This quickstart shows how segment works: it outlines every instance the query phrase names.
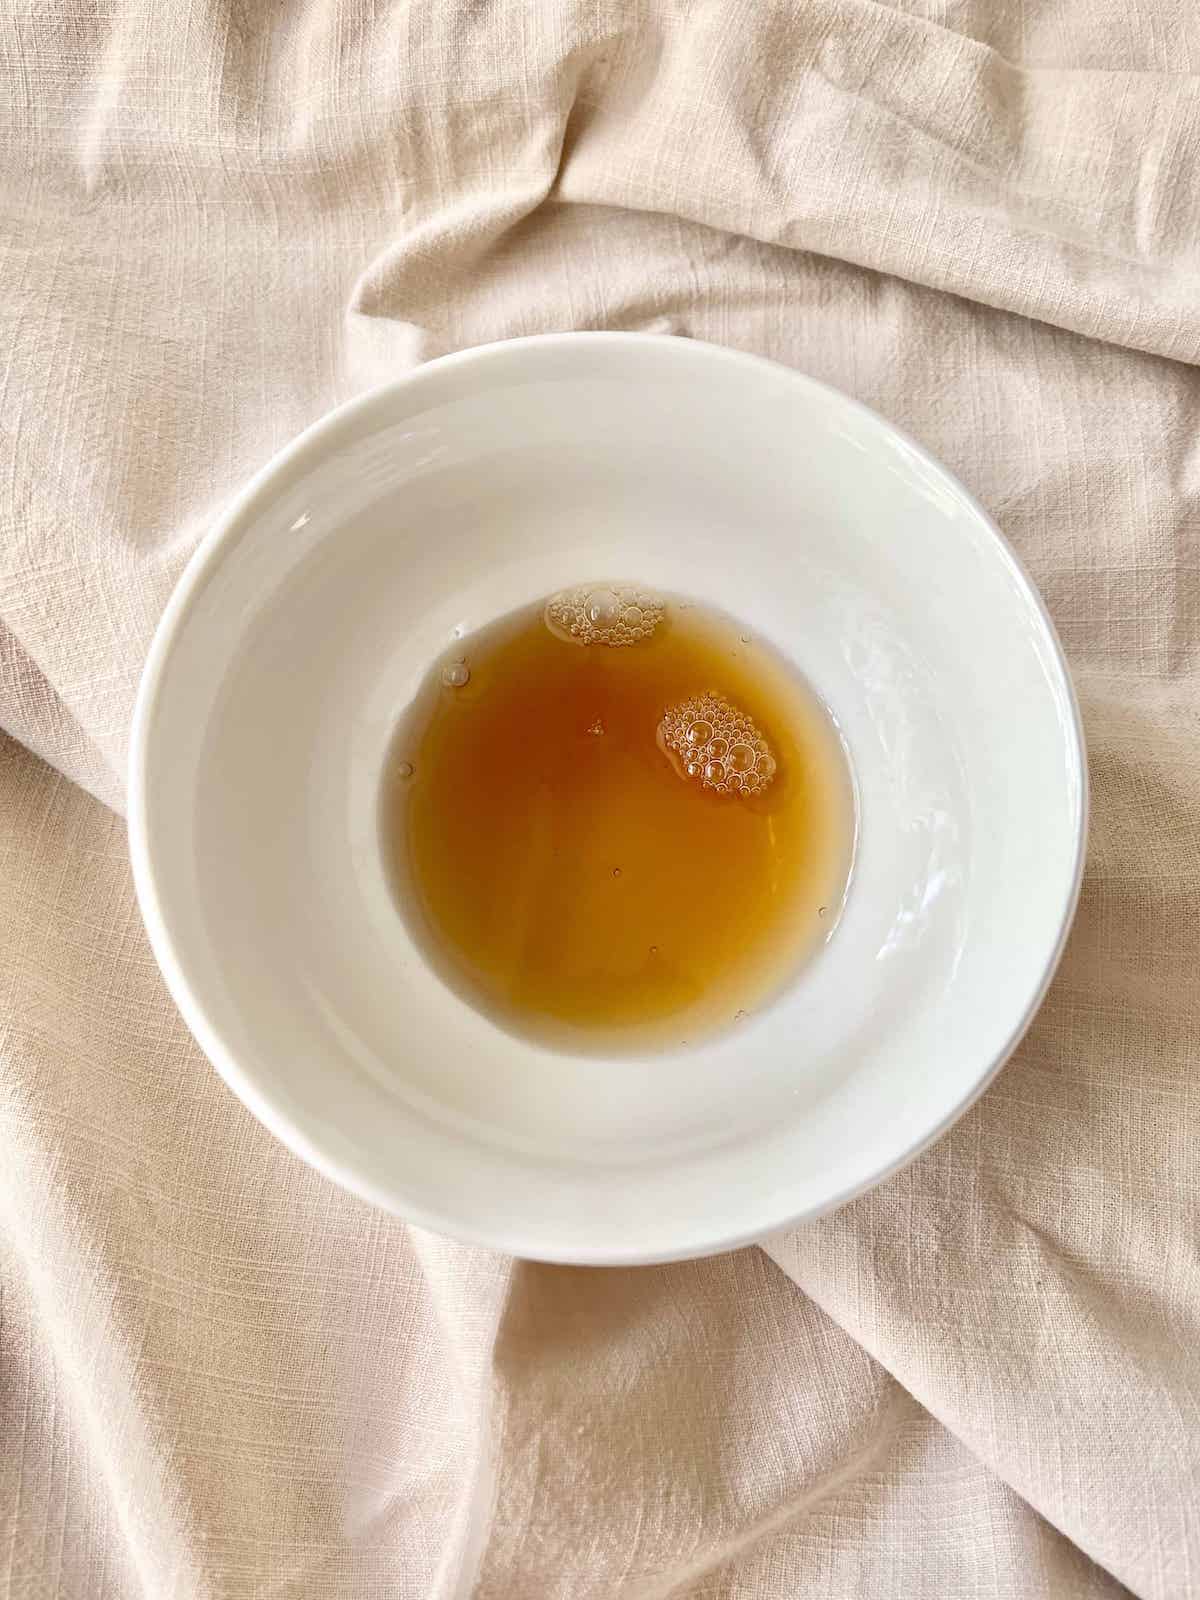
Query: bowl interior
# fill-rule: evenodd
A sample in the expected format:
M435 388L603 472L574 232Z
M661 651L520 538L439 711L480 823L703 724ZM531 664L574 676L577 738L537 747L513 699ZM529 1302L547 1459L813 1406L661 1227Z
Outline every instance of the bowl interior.
M693 1254L754 1237L843 1200L918 1149L968 1102L1020 1034L1053 966L1076 893L1085 793L1072 690L1039 602L1002 541L964 491L912 444L857 404L779 367L688 342L621 336L565 336L492 347L436 364L327 418L262 473L198 554L165 619L144 682L135 741L131 822L140 896L157 953L188 1022L226 1078L280 1136L344 1183L422 1223L530 1255L585 1262ZM428 970L391 898L375 834L377 786L394 721L428 666L457 636L559 587L607 576L690 594L743 618L795 663L831 709L845 737L858 789L860 839L848 903L836 935L774 1005L704 1047L641 1058L564 1057L513 1038L461 1001Z

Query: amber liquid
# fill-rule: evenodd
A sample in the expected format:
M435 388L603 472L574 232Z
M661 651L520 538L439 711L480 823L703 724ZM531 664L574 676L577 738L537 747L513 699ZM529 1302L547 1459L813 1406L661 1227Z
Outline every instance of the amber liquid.
M437 969L458 992L508 1029L574 1050L666 1048L695 1043L767 1003L833 930L850 871L856 813L842 743L821 704L777 653L727 616L669 599L654 636L620 648L563 640L546 626L541 605L510 616L458 644L434 669L397 730L381 795L381 834L399 906ZM770 783L759 795L719 794L686 776L655 738L666 708L707 691L720 694L754 719L776 763Z

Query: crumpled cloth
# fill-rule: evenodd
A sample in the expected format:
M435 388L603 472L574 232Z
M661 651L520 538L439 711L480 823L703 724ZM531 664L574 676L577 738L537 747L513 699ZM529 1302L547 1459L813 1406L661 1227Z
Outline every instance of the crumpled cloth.
M0 1585L5 1600L229 1600L240 1597L562 1600L1180 1597L1200 1594L1200 22L1193 0L394 0L29 0L0 7L0 946ZM644 329L706 339L775 357L858 396L918 436L992 509L1043 589L1077 676L1090 744L1094 810L1082 909L1059 976L1023 1047L979 1105L915 1165L832 1217L755 1248L702 1263L616 1272L532 1266L445 1241L373 1212L303 1166L254 1123L192 1045L160 982L132 897L121 811L131 702L154 625L190 551L242 478L330 405L439 353L488 340L566 327Z

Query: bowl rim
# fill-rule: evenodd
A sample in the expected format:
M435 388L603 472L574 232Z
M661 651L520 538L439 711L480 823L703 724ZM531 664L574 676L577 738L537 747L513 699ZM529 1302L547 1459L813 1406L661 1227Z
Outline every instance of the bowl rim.
M437 357L332 407L282 447L244 483L214 520L185 565L157 625L141 675L132 720L128 764L128 837L136 896L152 950L171 995L195 1041L230 1089L276 1138L311 1167L361 1199L412 1224L470 1244L549 1263L624 1266L699 1258L756 1243L836 1210L908 1165L940 1138L992 1084L1025 1035L1055 976L1076 914L1083 881L1090 806L1087 754L1080 706L1063 646L1042 596L1007 537L967 488L916 440L872 408L839 389L774 359L710 343L666 334L569 331L493 341ZM1072 870L1053 943L1040 978L1002 1047L938 1123L865 1178L813 1205L765 1216L759 1226L724 1232L716 1226L705 1239L675 1248L547 1246L543 1240L533 1249L482 1222L433 1210L404 1194L403 1174L388 1191L331 1155L263 1090L226 1044L189 981L158 892L149 813L151 730L169 658L203 585L229 544L246 528L282 473L316 453L327 438L396 393L418 389L434 375L516 352L601 344L611 347L677 349L746 371L781 376L846 408L900 440L932 473L946 482L991 537L997 552L1039 619L1069 706L1068 757L1075 770L1077 802Z

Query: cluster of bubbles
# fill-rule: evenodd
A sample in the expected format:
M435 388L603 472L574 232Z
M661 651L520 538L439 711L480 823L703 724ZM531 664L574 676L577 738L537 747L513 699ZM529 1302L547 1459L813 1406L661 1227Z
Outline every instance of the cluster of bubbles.
M709 693L680 702L665 713L658 730L659 742L685 777L720 794L757 795L765 790L776 773L776 763L766 740L750 718L721 696Z
M649 638L662 621L665 609L662 598L639 586L624 584L570 588L552 596L545 606L544 616L547 627L559 638L585 645L600 644L612 647L627 646Z

